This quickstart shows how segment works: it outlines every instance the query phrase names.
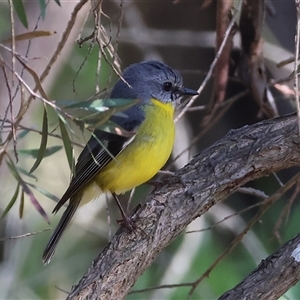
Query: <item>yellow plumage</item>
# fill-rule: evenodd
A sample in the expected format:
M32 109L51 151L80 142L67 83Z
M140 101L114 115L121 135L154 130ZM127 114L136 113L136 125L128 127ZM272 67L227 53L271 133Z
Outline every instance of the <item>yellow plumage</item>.
M69 203L47 245L42 258L46 264L51 260L57 244L79 205L97 198L104 192L110 192L114 197L121 212L124 223L130 230L134 228L121 205L116 195L127 191L151 179L164 165L170 156L174 142L175 131L173 118L174 114L174 103L181 95L194 95L198 93L193 90L188 89L183 86L181 74L158 61L146 61L137 64L133 64L124 71L123 76L124 80L120 79L114 86L109 97L113 99L140 99L140 102L124 111L122 117L115 115L111 119L126 130L135 134L132 140L126 137L114 135L96 130L79 157L76 166L74 175L67 190L53 210L55 214L69 199ZM101 145L106 146L110 153L114 154L114 159Z
M149 105L144 108L145 112L146 118L139 128L133 141L113 160L105 166L101 172L96 176L95 180L103 192L107 191L114 192L117 194L125 192L151 179L164 165L170 156L174 142L175 129L173 120L174 112L174 108L172 103L163 103L152 98L153 105Z

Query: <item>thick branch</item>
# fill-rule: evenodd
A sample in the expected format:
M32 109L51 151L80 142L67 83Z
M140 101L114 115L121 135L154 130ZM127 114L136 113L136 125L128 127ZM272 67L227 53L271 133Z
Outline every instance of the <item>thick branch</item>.
M288 242L276 252L261 262L259 266L239 284L233 289L222 295L218 300L230 300L243 299L252 300L261 299L259 300L277 299L287 291L287 290L298 282L300 278L300 233L296 237Z
M247 182L276 171L300 164L300 146L296 116L290 115L261 122L254 125L231 131L222 139L193 158L191 162L171 177L163 182L160 188L147 197L146 202L133 217L136 223L137 228L136 232L128 233L126 229L120 228L109 244L92 264L87 272L70 294L68 299L123 299L138 278L166 246L183 231L190 222L207 211L212 206L225 198Z
M262 32L264 23L265 9L265 0L254 1L250 0L244 0L243 2L240 20L240 29L243 55L242 56L239 68L239 72L241 77L252 93L254 99L260 107L260 112L261 112L270 117L278 115L277 109L267 83L267 78L263 54L263 43Z
M233 38L236 31L232 30L229 36L225 46L216 64L214 75L215 75L214 82L214 104L217 103L223 102L225 98L226 90L228 79L228 75L230 56L233 45ZM222 42L225 34L228 27L230 23L231 16L231 12L233 5L233 1L223 0L217 2L216 31L216 47L218 50Z

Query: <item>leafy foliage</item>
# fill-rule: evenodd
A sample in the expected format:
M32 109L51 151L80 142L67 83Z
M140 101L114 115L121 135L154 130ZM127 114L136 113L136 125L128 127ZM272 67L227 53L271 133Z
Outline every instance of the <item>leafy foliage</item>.
M12 0L15 12L16 12L19 19L24 26L24 27L28 28L28 23L26 11L23 0ZM46 0L39 0L39 2L40 12L43 19L45 18L46 13L46 9L47 5ZM54 0L60 7L61 5L61 4L59 0Z
M2 22L0 33L3 37L0 50L8 52L0 56L0 68L4 79L1 91L10 90L1 102L0 139L0 162L7 160L1 166L4 170L1 175L1 227L7 236L14 236L16 227L33 232L44 226L49 221L45 211L50 212L68 183L70 174L69 169L73 170L77 151L95 128L114 133L128 134L108 119L113 114L122 115L122 110L137 102L131 100L107 99L97 96L92 100L82 101L100 89L112 85L119 70L118 55L122 58L122 66L150 57L159 57L178 69L183 69L184 81L197 87L209 68L215 52L214 35L210 36L215 29L216 7L220 2L230 5L230 1L205 1L204 7L200 7L202 2L176 1L177 6L167 1L143 3L137 1L128 6L125 2L118 6L112 1L97 1L95 5L102 3L103 7L99 16L100 23L91 30L93 20L89 18L82 32L93 38L89 44L81 41L79 48L67 33L76 31L76 26L80 23L79 10L85 16L87 12L82 9L86 1L64 2L59 17L51 15L47 4L61 5L60 0L50 1L40 0L33 3L39 10L41 17L52 22L48 29L39 30L42 21L33 18L25 0L12 0L13 8L24 27L37 29L23 33L16 32L16 36L6 39L10 32L8 2L1 5L0 14ZM103 199L84 207L66 236L66 240L49 268L43 268L40 259L43 246L46 242L47 236L43 234L6 244L3 248L5 268L0 268L0 281L7 282L0 292L2 298L25 298L56 299L66 296L53 286L68 290L86 270L90 262L107 243L107 223L113 232L117 228L114 220L119 218L112 203L108 203L110 221L106 216ZM200 230L192 234L184 234L166 249L134 286L135 290L168 284L170 287L129 295L128 299L152 298L175 299L186 298L189 287L179 285L199 278L206 269L225 249L255 213L259 200L252 195L235 194L219 207L192 223L189 230ZM299 205L286 195L266 213L228 257L222 261L194 292L190 299L214 299L240 281L265 257L285 241L298 232ZM206 114L214 93L221 94L223 85L211 92L211 87L204 90L198 103L186 113L187 120L186 127L192 126L190 131L180 127L176 149L189 149L193 143L193 151L199 151L227 133L229 129L243 126L257 121L257 103L253 109L251 98L236 97L237 91L244 88L240 81L245 71L243 61L239 68L240 75L236 77L236 66L230 65L229 77L230 87L226 92L226 101L215 106L220 114ZM283 44L277 36L282 31L287 42L291 33L294 44L294 23L291 30L285 28L291 22L290 11L286 13L289 3L285 2L282 9L278 10L280 17L275 20L281 30L272 30L265 24L265 57L270 65L276 65L279 58L292 57L288 44ZM255 189L263 190L267 194L275 193L280 181L270 176L251 185ZM268 70L276 80L286 77L282 69L272 68L278 73ZM295 298L300 294L298 285L286 295L291 298ZM144 199L145 187L139 187L137 193L139 202ZM13 282L9 282L6 270L16 270ZM4 49L10 46L14 38L17 47L15 53ZM281 87L294 98L291 90L285 82ZM289 173L278 174L284 184ZM69 53L66 40L73 44L73 50ZM36 216L37 210L44 219L41 223ZM214 81L224 72L215 71ZM53 86L43 84L46 77ZM234 40L234 52L240 51ZM283 97L276 94L276 101L280 102ZM203 32L210 38L201 40ZM76 5L75 9L68 10L68 5ZM286 100L280 104L287 110ZM287 75L295 73L288 67ZM169 17L160 19L156 16L166 16L167 11ZM279 0L271 5L283 5ZM231 7L231 14L236 13L236 8ZM57 99L75 99L71 101L61 101ZM229 59L235 63L236 55ZM203 116L207 123L203 128ZM243 90L244 95L250 93Z

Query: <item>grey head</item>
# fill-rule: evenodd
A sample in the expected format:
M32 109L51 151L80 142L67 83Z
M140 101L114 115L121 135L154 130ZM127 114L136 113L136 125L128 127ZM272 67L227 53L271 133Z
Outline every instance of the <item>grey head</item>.
M183 81L182 77L178 71L172 69L164 63L158 61L150 60L130 65L129 67L124 70L123 77L126 82L120 79L113 88L109 98L140 99L142 105L149 102L152 97L166 103L176 101L181 95L197 95L196 91L189 89L183 87Z

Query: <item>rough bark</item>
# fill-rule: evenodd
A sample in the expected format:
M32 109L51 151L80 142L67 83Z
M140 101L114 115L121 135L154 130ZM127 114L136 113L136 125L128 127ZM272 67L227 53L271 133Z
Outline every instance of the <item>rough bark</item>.
M289 241L276 252L261 262L259 266L239 284L231 290L222 295L218 300L230 300L243 299L252 300L261 299L259 300L277 299L300 280L300 233L295 238Z
M87 272L77 285L73 287L68 299L123 299L138 278L164 248L185 229L190 222L203 214L216 203L222 200L249 181L292 166L300 165L300 143L296 115L288 115L230 131L226 136L193 158L190 163L168 179L162 182L161 186L148 196L145 203L133 216L137 230L130 233L124 228L120 228L107 246L92 264ZM258 293L253 299L261 299ZM278 285L278 281L273 283Z
M262 33L264 24L265 10L265 0L244 0L243 2L240 20L240 30L242 46L242 55L239 70L239 74L243 81L249 88L253 96L253 98L258 104L260 108L260 112L270 117L278 116L278 113L274 99L269 90L267 79L266 70L264 62L263 47L263 40Z
M223 102L225 98L228 79L228 76L230 57L233 45L233 39L235 31L236 30L232 30L225 46L216 64L214 72L214 104ZM233 1L223 0L217 2L216 30L216 51L219 49L222 43L227 29L230 23L231 19L231 10L233 5Z

